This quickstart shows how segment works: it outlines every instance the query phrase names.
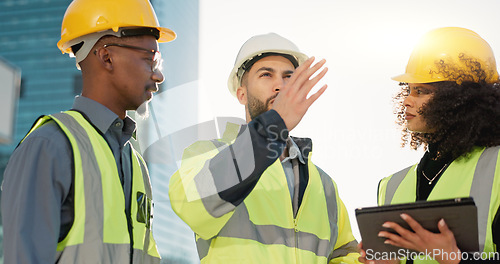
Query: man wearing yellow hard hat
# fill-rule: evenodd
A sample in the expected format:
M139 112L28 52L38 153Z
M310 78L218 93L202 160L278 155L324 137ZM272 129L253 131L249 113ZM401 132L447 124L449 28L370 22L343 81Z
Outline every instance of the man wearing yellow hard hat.
M61 39L57 44L61 51L76 57L77 68L81 69L83 83L82 94L76 97L71 110L39 118L11 156L4 175L2 198L2 216L4 231L4 263L160 263L160 258L152 232L152 196L148 171L142 158L129 142L135 128L135 122L126 114L126 110L135 110L142 104L150 100L164 78L160 70L161 58L157 42L167 42L175 39L175 32L160 26L149 0L74 0L67 9L62 23Z
M400 83L401 91L395 98L397 119L403 130L403 145L409 144L413 149L423 146L426 150L420 162L381 180L378 190L378 204L382 205L456 198L472 196L477 207L479 243L479 252L473 253L461 252L457 244L454 236L443 219L438 224L439 233L429 232L410 216L403 213L402 218L410 225L410 231L393 222L386 222L383 226L393 230L397 233L383 231L378 234L386 243L418 252L431 252L430 256L420 255L415 259L402 259L402 263L473 263L498 263L500 257L497 253L495 260L488 257L488 253L496 253L500 242L500 137L500 92L497 68L493 51L487 42L476 33L467 29L455 27L446 27L430 31L422 38L411 54L405 73L392 78ZM362 252L365 261L367 252ZM399 259L392 262L399 263Z
M313 65L314 58L310 58L301 52L294 43L275 33L254 36L246 41L241 48L228 80L229 90L245 108L247 125L228 124L222 138L197 142L185 149L180 169L170 178L169 192L172 208L191 228L196 234L196 242L201 263L305 263L312 264L357 263L356 241L352 235L347 211L339 196L337 186L329 176L312 162L312 141L308 138L290 137L289 132L295 128L311 105L326 90L326 85L308 97L308 93L326 73L326 68L321 70L324 60Z

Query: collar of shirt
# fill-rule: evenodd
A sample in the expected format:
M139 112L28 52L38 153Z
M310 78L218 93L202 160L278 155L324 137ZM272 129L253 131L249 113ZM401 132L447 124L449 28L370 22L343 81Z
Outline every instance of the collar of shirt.
M102 134L106 134L107 131L113 126L118 127L122 127L123 135L128 138L129 140L136 128L136 123L127 115L123 121L113 112L109 109L103 105L93 100L83 96L76 96L73 106L73 109L83 112L88 117L91 122Z
M298 158L299 161L303 164L305 164L305 162L300 149L299 148L290 136L287 139L288 156L283 159L282 163L284 163L290 160Z

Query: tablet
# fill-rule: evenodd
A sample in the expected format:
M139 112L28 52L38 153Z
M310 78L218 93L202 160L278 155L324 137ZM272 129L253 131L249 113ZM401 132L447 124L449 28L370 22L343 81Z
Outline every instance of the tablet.
M409 226L400 216L401 213L406 213L416 220L426 229L432 232L439 233L438 224L439 220L443 218L454 235L458 246L462 252L474 252L479 250L478 239L477 209L471 197L431 201L419 201L411 203L360 208L356 209L355 212L363 244L363 248L366 250L370 249L374 252L398 252L401 248L387 244L383 244L386 238L378 237L378 233L383 230L395 233L393 230L382 227L383 223L389 221L394 222L407 229L411 230Z

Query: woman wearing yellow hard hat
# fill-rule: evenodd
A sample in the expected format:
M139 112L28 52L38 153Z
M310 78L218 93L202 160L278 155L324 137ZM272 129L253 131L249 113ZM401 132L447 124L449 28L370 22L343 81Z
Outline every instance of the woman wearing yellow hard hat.
M421 227L419 223L405 213L401 217L410 225L411 231L393 222L386 222L383 226L393 230L397 233L383 231L378 234L385 239L385 243L419 252L432 252L412 260L408 259L388 261L394 263L466 263L472 261L498 263L497 246L500 242L500 214L498 210L500 203L500 93L497 69L493 52L489 44L476 33L467 29L455 27L446 27L430 31L419 42L410 57L405 73L392 78L400 83L401 89L395 98L397 122L402 128L403 146L408 145L413 149L424 147L425 153L418 163L381 180L378 189L378 204L382 205L446 199L472 196L477 207L479 246L480 252L470 253L463 253L457 245L454 235L443 220L438 223L439 233L433 233ZM362 251L362 260L368 263L376 263L376 260L366 261L366 252Z

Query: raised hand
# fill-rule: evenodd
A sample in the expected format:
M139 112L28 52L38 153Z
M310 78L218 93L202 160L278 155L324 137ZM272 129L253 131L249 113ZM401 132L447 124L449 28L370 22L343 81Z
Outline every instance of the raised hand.
M312 88L324 77L328 69L326 67L318 73L312 80L311 77L325 64L326 60L323 59L311 67L315 57L311 57L296 69L290 79L277 96L272 107L281 117L284 121L286 126L289 131L296 127L309 108L323 93L328 88L326 84L308 98L307 97Z

